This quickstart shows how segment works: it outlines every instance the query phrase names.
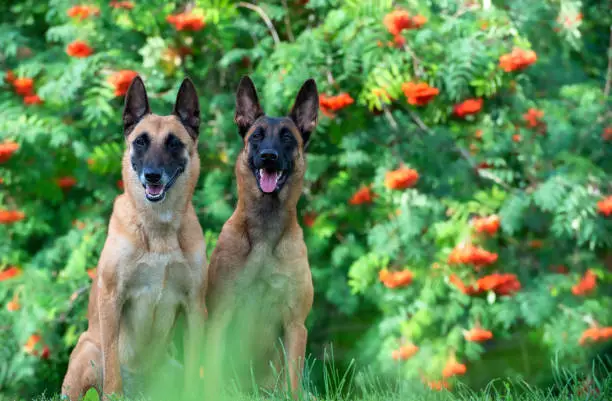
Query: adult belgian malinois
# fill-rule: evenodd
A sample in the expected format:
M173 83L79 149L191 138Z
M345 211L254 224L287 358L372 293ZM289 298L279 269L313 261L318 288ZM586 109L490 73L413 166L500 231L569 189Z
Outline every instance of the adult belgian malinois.
M251 385L254 374L256 385L267 388L288 382L294 395L297 391L304 361L307 333L304 323L313 303L313 286L302 229L298 224L296 206L301 195L305 170L305 149L316 126L319 106L317 89L314 80L306 80L299 92L289 116L280 118L267 117L259 103L255 87L249 77L243 77L237 90L235 120L243 140L243 148L238 157L235 168L238 191L237 208L224 226L211 257L208 304L210 311L209 357L215 362L232 366L231 369L210 368L209 374L235 377L239 384ZM278 383L274 371L285 371ZM279 337L282 341L282 347L277 347ZM220 380L213 380L213 385L217 385Z
M197 369L196 350L206 312L205 303L207 268L204 236L191 201L200 171L197 143L199 131L199 103L194 84L188 79L184 80L179 90L173 112L170 116L160 116L151 113L145 87L140 77L136 77L128 88L123 115L124 131L127 147L122 162L122 176L126 192L116 198L110 221L107 238L98 263L96 281L92 284L88 309L89 328L81 336L70 358L68 370L62 386L63 396L75 401L92 387L102 394L137 392L130 384L154 373L154 368L165 364L172 331L178 316L183 313L186 318L185 378Z

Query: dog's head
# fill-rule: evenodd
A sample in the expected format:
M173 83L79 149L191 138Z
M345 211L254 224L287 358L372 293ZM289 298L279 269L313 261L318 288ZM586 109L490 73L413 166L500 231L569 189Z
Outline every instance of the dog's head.
M126 186L132 197L142 198L147 202L161 202L174 191L182 193L193 191L199 172L199 160L197 152L197 139L199 132L200 113L198 97L193 83L188 78L183 81L178 93L172 114L167 116L161 116L151 113L144 83L140 77L136 77L132 82L126 94L123 116L124 132L128 148L124 160L124 180L127 180Z
M292 109L287 117L270 117L265 115L263 110L259 103L255 87L250 78L243 77L237 90L235 119L244 142L244 148L239 161L246 172L248 167L253 179L247 180L251 187L251 191L257 190L264 196L280 196L284 198L285 189L292 181L301 182L304 172L304 151L316 126L319 106L317 88L314 80L310 79L305 82L299 91Z

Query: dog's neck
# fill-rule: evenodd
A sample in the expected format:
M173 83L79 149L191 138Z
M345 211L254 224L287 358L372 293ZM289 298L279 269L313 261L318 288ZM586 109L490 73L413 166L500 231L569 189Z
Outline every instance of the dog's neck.
M265 243L274 247L286 231L293 226L297 224L297 202L302 189L301 178L298 183L288 184L286 190L291 190L290 194L265 194L258 192L245 191L239 189L239 197L236 211L236 215L240 216L248 234L251 245L261 243Z
M184 200L169 202L172 199L166 199L159 203L151 203L145 200L140 202L136 201L135 206L138 211L141 225L147 232L152 231L157 233L170 232L177 232L180 228L182 222L182 218L188 206L188 202Z
M274 246L279 240L288 227L295 223L296 219L296 208L294 204L292 207L283 203L278 197L267 196L260 199L245 199L242 203L239 199L239 205L237 209L238 215L242 216L244 221L249 238L250 244L261 243L267 243Z

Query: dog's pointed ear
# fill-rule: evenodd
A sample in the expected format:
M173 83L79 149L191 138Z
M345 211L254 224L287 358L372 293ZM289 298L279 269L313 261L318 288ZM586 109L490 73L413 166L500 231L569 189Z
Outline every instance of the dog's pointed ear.
M299 129L303 139L304 148L309 144L310 135L315 129L318 121L319 101L317 87L314 79L308 79L302 86L297 96L293 107L290 113L290 117Z
M252 81L248 76L243 76L240 82L236 94L236 102L235 121L238 126L240 135L244 137L246 133L256 120L264 114L262 107L260 106L255 86Z
M126 94L123 114L124 134L127 137L139 121L146 115L151 113L145 86L140 76L136 76L131 83Z
M200 117L200 110L199 101L196 89L191 79L185 77L179 89L173 110L173 114L177 116L181 122L185 127L190 135L194 140L199 136Z

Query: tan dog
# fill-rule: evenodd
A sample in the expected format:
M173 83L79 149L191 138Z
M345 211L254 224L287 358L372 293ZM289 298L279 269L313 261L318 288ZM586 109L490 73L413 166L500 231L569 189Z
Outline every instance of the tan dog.
M307 80L300 90L289 117L275 118L265 116L259 102L254 85L247 76L241 80L237 93L235 121L243 138L244 146L238 157L235 168L238 190L238 202L236 210L224 226L212 256L209 272L209 294L207 298L213 326L209 336L209 356L214 363L227 360L227 354L233 352L237 361L230 372L244 373L247 387L251 382L249 373L254 373L257 384L268 388L274 385L274 376L270 362L278 372L284 367L283 356L275 346L281 336L288 363L289 382L294 396L297 392L304 361L307 333L304 323L313 303L313 286L302 229L298 224L296 206L301 195L305 169L304 150L316 125L319 105L316 85L313 80ZM226 370L211 368L209 373L217 376L212 382L216 387L220 375L226 375ZM227 340L234 334L240 336L234 341Z
M81 336L71 356L67 373L62 386L62 394L75 401L92 387L105 394L120 394L125 391L123 380L131 375L142 375L163 364L177 317L182 313L186 315L185 378L197 369L197 347L205 314L205 298L207 267L205 245L202 231L191 201L200 170L197 142L199 127L199 104L195 88L190 80L184 80L179 90L172 115L160 116L151 113L145 88L140 77L136 77L127 92L123 117L127 148L123 157L122 175L126 192L116 198L106 240L98 265L98 276L91 289L88 311L89 327Z

